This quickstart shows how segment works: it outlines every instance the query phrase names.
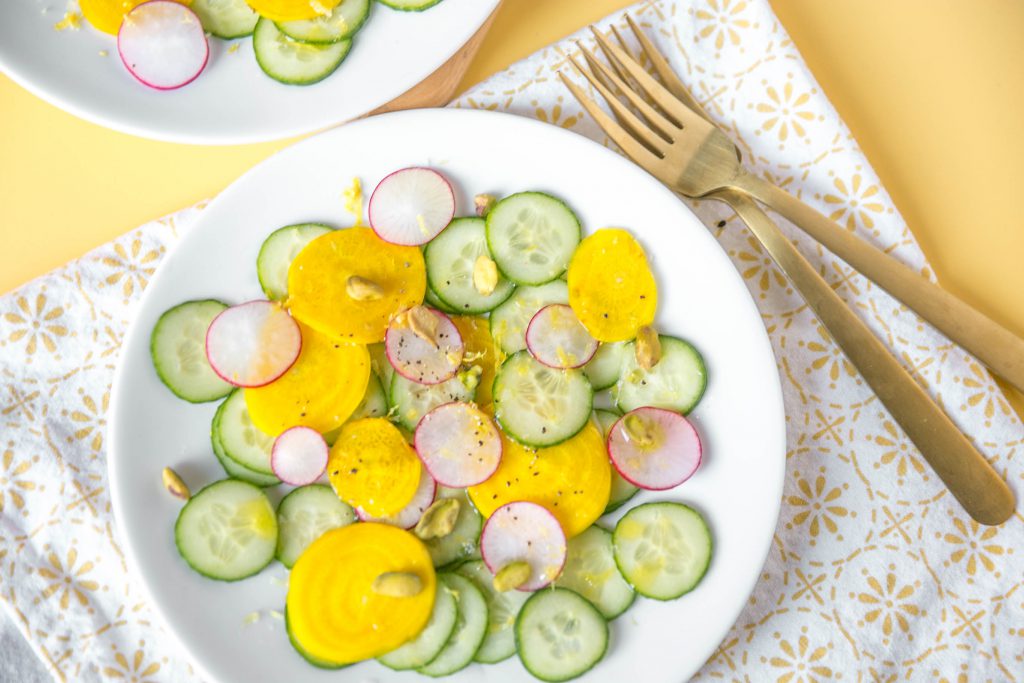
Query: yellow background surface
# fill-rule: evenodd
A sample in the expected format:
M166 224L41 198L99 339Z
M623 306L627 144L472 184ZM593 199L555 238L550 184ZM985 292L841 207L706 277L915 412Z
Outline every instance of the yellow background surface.
M1024 220L1014 201L1024 189L1024 39L1024 3L1017 0L899 0L772 0L772 4L822 86L861 144L931 261L943 285L1024 336ZM216 194L244 171L290 141L233 147L197 147L148 141L103 129L55 109L0 75L0 292L7 291L146 221ZM463 83L463 89L553 41L632 2L628 0L506 0ZM1017 395L1016 407L1024 410L1024 399Z

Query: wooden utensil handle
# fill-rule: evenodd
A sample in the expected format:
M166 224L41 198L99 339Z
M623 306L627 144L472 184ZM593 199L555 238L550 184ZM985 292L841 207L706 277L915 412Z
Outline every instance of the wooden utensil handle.
M754 175L742 174L735 185L780 213L851 266L914 311L952 341L962 347L1017 389L1024 391L1024 340L954 295L944 290L916 272L840 226L780 188Z
M499 2L486 20L468 41L447 61L422 81L398 97L370 112L365 116L370 116L387 112L411 109L438 107L448 104L457 94L458 87L469 66L482 44L503 3Z
M1010 489L984 458L861 320L842 300L748 194L731 190L710 195L731 206L784 272L864 379L944 483L969 514L980 523L993 525L1002 523L1014 513L1014 499Z

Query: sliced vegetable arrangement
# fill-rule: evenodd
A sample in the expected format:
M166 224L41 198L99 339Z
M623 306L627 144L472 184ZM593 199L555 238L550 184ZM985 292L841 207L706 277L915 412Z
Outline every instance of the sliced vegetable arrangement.
M80 0L81 15L97 30L116 36L118 52L126 69L142 84L158 90L178 89L195 80L206 67L211 52L207 36L229 41L252 36L255 59L264 73L283 84L310 85L331 76L352 49L354 35L368 22L373 4L381 4L393 10L418 12L438 4L440 0L226 0Z
M700 353L686 341L654 330L658 288L642 245L623 229L600 229L582 239L580 221L567 204L542 192L521 192L500 200L479 196L477 217L456 217L455 193L448 179L433 169L408 167L385 176L371 196L368 226L335 230L316 222L286 226L269 234L256 261L258 281L268 299L230 305L212 300L186 302L167 311L152 329L151 348L156 374L175 395L194 403L222 400L211 425L211 447L227 476L190 497L186 483L169 468L162 473L165 488L184 503L174 532L178 550L191 568L216 580L238 580L254 575L275 558L291 570L285 615L287 636L299 655L315 667L338 668L366 660L435 677L517 656L526 670L543 681L569 681L597 665L607 649L610 621L627 611L637 595L656 600L676 599L697 587L710 564L713 537L699 512L681 502L650 501L631 507L608 529L599 519L630 502L638 492L674 490L697 472L702 458L701 436L687 417L704 392L708 376ZM308 17L280 23L281 32L329 41L340 25ZM276 17L302 4L297 0L259 0ZM353 11L346 0L329 4L334 13ZM223 5L196 1L207 12ZM230 24L238 15L216 14Z

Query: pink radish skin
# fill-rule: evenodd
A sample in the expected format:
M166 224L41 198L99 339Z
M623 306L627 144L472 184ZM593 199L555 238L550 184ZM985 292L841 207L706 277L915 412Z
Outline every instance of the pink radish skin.
M405 529L411 529L417 524L423 513L435 501L437 489L437 483L424 467L421 473L420 482L414 497L407 506L394 515L387 517L374 517L366 513L360 508L356 508L356 513L361 521L386 523Z
M119 30L117 40L119 56L130 74L145 85L156 90L173 90L184 86L196 79L204 69L209 59L209 46L199 18L188 7L170 0L152 0L136 7L126 15Z
M607 447L613 466L626 481L640 488L659 491L674 488L689 479L698 468L702 458L702 445L696 430L686 418L673 411L652 407L640 407L626 414L615 423L608 432ZM630 430L625 427L630 416L640 420L641 428L653 437L652 444L642 444L630 436Z
M556 518L543 506L531 502L519 501L506 504L493 512L485 524L481 534L480 547L483 560L493 574L497 574L501 569L513 562L526 561L531 567L531 576L518 590L526 592L538 590L552 583L560 574L565 564L567 553L566 537Z
M224 380L236 386L251 388L269 384L285 373L297 360L302 348L302 338L299 326L280 305L267 301L252 301L225 309L212 322L207 331L205 341L207 358L214 372Z
M527 347L533 357L542 364L555 369L571 369L581 367L591 360L598 350L599 344L589 333L576 316L569 305L561 304L552 304L542 308L534 315L529 324L525 335Z
M371 227L382 240L404 246L415 246L426 244L444 230L454 217L456 204L452 186L444 176L432 169L420 167L410 167L393 172L380 181L371 196L368 209L368 216Z
M415 434L415 449L425 467L441 485L453 488L459 488L477 485L488 479L497 469L501 459L503 449L499 431L492 419L471 403L453 402L438 407L423 416L417 426Z
M316 482L326 470L329 456L329 448L320 433L308 427L298 426L285 430L275 439L271 453L271 468L275 475L284 483L295 486L303 486Z
M432 385L441 383L454 377L463 359L465 348L461 335L452 320L445 314L431 309L427 309L438 318L437 337L438 345L433 345L415 333L404 316L395 316L385 333L385 349L389 362L396 371L404 377L419 384Z

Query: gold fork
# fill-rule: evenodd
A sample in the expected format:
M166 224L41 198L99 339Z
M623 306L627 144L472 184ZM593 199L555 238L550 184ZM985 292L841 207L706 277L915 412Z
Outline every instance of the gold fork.
M639 155L648 159L642 164L661 169L653 174L672 180L666 182L688 197L699 198L723 189L740 190L780 213L836 255L901 302L1016 388L1024 392L1024 340L907 266L851 233L783 190L756 175L750 173L742 166L738 149L704 112L644 33L627 14L627 19L642 49L669 92L651 93L650 86L657 82L620 48L595 31L595 36L616 72L612 73L584 50L594 77L586 74L609 103L617 117L636 139L633 150L625 151L639 163ZM630 77L657 106L653 108L632 87L620 91L650 125L643 125L632 112L608 94ZM612 29L621 44L626 45L616 29Z
M590 51L580 47L594 73L587 72L574 58L571 62L608 103L621 125L607 114L564 74L559 74L567 87L603 130L633 160L671 188L693 198L715 198L731 206L795 286L858 371L966 511L980 523L995 525L1007 520L1015 509L1012 491L977 450L785 236L745 190L731 182L744 174L736 148L711 121L632 20L627 17L646 55L671 91L651 76L626 52L595 30L595 37L618 73L602 64ZM633 107L627 107L612 93L614 87ZM622 78L628 75L638 86L639 93Z

